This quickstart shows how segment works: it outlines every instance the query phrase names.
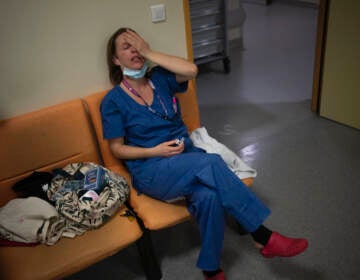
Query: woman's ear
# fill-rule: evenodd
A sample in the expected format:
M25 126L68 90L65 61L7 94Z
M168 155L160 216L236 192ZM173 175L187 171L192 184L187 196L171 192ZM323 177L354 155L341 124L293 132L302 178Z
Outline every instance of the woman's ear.
M112 60L114 64L120 66L121 68L121 65L119 59L115 56L113 56Z

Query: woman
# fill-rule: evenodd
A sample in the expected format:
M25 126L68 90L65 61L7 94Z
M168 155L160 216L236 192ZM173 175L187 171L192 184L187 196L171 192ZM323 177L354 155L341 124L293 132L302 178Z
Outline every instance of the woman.
M225 226L225 212L229 213L250 233L263 256L270 258L276 256L288 257L296 255L304 251L308 244L306 239L286 237L263 226L263 222L271 212L228 168L219 155L205 153L204 151L193 146L181 117L179 105L174 97L174 93L187 91L187 81L197 76L197 65L180 58L153 51L145 40L129 28L121 28L113 34L108 43L107 55L110 79L114 87L105 97L101 105L104 138L108 139L111 151L118 158L124 160L133 178L134 187L140 192L161 200L168 200L185 195L189 212L194 216L199 226L202 243L197 265L203 272L205 279L223 280L226 276L219 266ZM159 66L148 71L148 60ZM184 139L183 143L177 139Z

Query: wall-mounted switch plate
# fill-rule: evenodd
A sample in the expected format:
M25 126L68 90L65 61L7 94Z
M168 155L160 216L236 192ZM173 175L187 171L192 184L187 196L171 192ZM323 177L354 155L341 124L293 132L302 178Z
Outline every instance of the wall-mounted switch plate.
M154 5L150 6L151 12L152 22L158 22L166 20L165 6L164 4L160 4L158 5Z

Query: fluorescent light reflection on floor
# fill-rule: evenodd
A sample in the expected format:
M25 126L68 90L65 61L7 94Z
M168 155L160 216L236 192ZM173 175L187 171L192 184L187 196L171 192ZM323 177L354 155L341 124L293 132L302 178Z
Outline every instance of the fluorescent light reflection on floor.
M248 164L251 165L252 162L256 160L259 150L257 144L252 144L242 148L239 152L239 154L240 158Z

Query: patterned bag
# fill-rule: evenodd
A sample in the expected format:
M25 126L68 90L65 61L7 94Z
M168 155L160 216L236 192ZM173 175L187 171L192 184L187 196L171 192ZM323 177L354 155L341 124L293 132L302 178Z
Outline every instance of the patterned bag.
M55 203L55 207L60 215L81 231L96 228L100 226L110 218L116 211L119 207L123 205L128 198L129 194L129 186L124 178L99 165L94 163L87 162L85 163L75 163L69 164L61 169L54 170L55 176L52 180L47 192L49 199Z

